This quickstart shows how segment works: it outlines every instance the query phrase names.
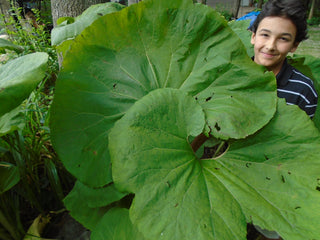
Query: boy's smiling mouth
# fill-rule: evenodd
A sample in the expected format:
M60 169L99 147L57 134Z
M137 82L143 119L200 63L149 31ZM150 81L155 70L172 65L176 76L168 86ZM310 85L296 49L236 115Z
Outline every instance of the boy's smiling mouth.
M263 52L261 52L262 56L265 58L272 58L276 56L278 54Z

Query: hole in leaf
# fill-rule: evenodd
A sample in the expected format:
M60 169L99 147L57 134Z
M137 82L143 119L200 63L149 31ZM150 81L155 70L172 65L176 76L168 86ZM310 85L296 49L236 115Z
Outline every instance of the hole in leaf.
M213 146L204 146L203 154L201 158L201 159L214 158L221 156L224 152L225 153L228 148L228 143L224 141L221 141L221 142ZM218 170L221 168L216 168L214 169Z
M229 146L227 142L226 141L222 141L214 138L210 138L201 133L201 134L194 138L191 143L191 147L196 154L198 158L203 159L211 158L215 158L220 156L227 151L227 150Z
M214 127L215 127L217 131L220 131L221 129L219 125L218 124L217 122Z
M210 100L211 100L212 97L208 97L208 99L207 97L205 101L208 102Z

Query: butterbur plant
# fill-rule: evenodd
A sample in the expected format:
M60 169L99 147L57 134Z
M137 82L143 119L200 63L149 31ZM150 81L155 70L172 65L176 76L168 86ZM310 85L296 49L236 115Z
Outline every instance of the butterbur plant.
M320 234L320 230L316 223L320 220L320 209L319 132L307 115L296 106L287 106L283 99L277 99L275 77L250 60L243 44L224 19L210 7L187 0L164 1L156 0L148 0L100 17L78 35L73 41L64 58L56 86L54 101L51 110L51 136L54 147L65 166L78 180L74 188L66 198L65 203L72 216L92 231L91 239L149 239L222 239L246 239L247 223L252 223L262 228L276 231L285 239L317 239Z

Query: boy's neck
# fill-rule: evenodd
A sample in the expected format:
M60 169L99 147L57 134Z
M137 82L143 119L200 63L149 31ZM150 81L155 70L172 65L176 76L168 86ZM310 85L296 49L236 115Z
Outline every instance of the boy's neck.
M276 77L277 75L281 70L285 60L282 61L282 62L273 67L267 68L268 70L273 72Z

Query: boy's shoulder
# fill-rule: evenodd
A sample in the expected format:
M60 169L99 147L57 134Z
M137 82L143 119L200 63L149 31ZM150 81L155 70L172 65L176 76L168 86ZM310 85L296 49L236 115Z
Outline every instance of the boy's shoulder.
M290 75L289 79L293 80L297 80L302 81L308 84L311 84L313 87L313 80L308 77L298 70L292 66L290 65L291 66L291 70L292 74Z
M292 67L292 73L289 79L288 80L291 84L295 84L300 86L299 87L305 94L309 92L309 94L311 94L316 100L318 97L318 95L315 88L313 80L308 77L298 70L296 68ZM303 89L305 90L302 90Z

